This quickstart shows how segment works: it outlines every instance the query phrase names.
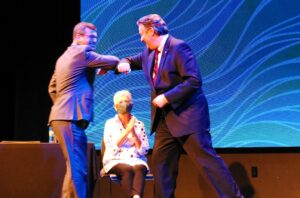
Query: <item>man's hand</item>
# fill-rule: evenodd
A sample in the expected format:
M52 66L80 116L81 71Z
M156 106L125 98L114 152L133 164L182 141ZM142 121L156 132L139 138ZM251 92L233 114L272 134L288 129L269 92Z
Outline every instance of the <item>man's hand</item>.
M153 105L158 107L161 108L165 106L168 102L168 101L164 95L165 94L160 94L162 95L159 95L152 101Z
M118 72L122 73L126 73L126 74L130 72L131 70L129 63L126 63L122 62L124 63L119 63L117 66Z

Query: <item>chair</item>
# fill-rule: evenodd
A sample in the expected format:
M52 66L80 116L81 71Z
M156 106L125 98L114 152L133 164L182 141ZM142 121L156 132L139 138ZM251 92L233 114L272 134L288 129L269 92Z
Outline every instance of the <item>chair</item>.
M108 177L109 179L109 192L111 198L112 196L112 182L113 182L120 185L121 179L120 177L115 174L111 173L105 173L105 172L102 166L102 169L100 171L100 176L103 177ZM106 147L103 139L102 138L101 147L101 162L102 162L104 155ZM154 181L154 177L152 173L150 172L148 172L145 177L145 182L150 181ZM153 191L154 193L154 190Z

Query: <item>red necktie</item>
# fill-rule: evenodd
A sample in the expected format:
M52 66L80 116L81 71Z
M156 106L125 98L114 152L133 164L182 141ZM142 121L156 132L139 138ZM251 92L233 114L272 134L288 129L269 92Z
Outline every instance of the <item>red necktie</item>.
M156 48L155 52L155 56L154 54L155 57L154 60L153 75L153 83L155 83L157 77L158 69L158 56L159 52Z

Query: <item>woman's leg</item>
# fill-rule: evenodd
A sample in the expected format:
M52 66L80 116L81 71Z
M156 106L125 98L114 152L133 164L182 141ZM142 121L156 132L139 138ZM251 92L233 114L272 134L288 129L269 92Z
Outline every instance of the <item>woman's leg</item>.
M131 191L133 180L133 176L134 176L132 167L129 165L121 163L120 163L116 165L108 172L116 174L121 177L121 186L125 193L126 197L130 198L131 196Z
M145 180L145 176L147 173L147 168L143 165L136 165L132 167L133 169L134 175L132 187L132 195L140 195L138 196L143 197L144 188Z

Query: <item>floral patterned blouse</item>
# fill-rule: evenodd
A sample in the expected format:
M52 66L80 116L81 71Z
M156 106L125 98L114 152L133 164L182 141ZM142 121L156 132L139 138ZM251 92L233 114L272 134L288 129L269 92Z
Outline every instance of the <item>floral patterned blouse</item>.
M106 121L104 131L104 141L106 149L104 155L103 160L103 164L105 172L108 173L110 169L114 166L119 163L124 163L133 166L133 165L142 164L146 166L149 171L149 165L148 167L146 155L149 149L149 144L144 125L144 123L136 119L134 127L135 132L141 141L141 146L138 150L134 145L132 138L131 133L128 135L126 140L121 147L118 147L116 143L120 135L125 129L122 124L117 114L116 116Z

